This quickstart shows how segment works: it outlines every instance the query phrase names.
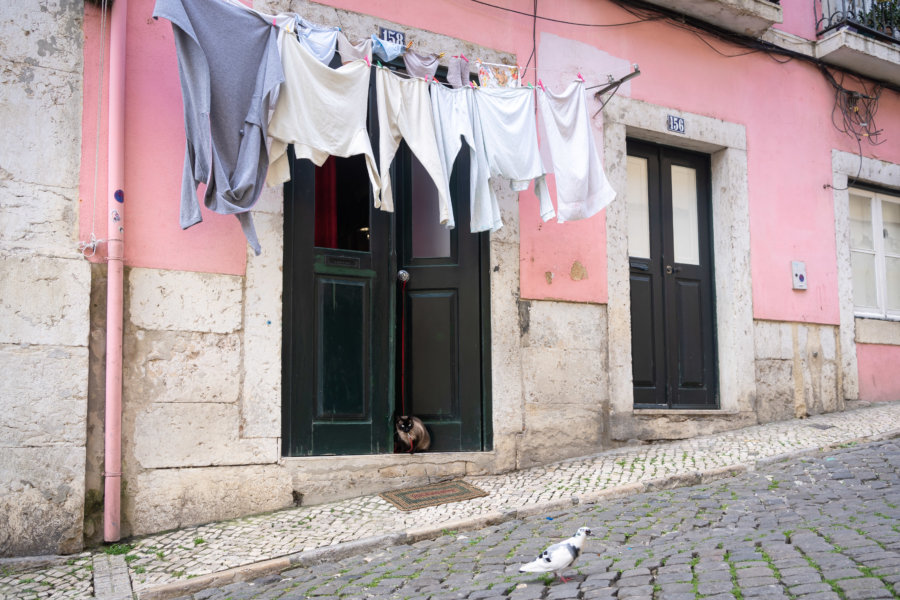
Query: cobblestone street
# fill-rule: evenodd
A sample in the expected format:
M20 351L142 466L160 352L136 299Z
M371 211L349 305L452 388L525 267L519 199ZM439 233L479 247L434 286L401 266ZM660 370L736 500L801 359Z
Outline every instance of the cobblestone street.
M739 600L743 598L817 600L874 600L900 597L900 447L895 440L847 447L819 456L785 460L761 469L705 485L660 490L513 521L475 531L447 531L438 539L380 549L335 562L291 569L250 582L237 583L184 596L196 600L377 598L382 599L470 599L561 600L570 599ZM550 575L518 574L519 565L534 558L546 545L566 538L584 524L594 531L576 565L564 573L572 581L563 584Z

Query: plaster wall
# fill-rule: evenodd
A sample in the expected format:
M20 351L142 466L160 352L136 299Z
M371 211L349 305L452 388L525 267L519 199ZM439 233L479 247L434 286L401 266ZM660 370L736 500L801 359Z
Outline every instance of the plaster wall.
M170 23L149 19L154 0L133 0L129 15L127 184L128 211L125 403L125 533L141 533L281 507L297 500L316 502L460 474L496 472L590 452L631 439L686 437L756 423L758 413L776 420L801 406L808 412L833 409L850 388L844 321L829 192L821 186L833 176L828 147L851 151L849 141L821 127L834 99L814 68L799 64L777 65L764 56L723 59L690 34L659 23L643 23L598 38L588 29L538 21L537 71L526 71L527 81L540 77L555 90L581 71L592 82L626 74L635 61L643 71L593 121L610 180L620 196L603 214L581 223L541 223L533 193L500 193L505 226L491 237L491 333L494 449L490 452L416 456L399 463L393 456L280 458L282 190L266 189L254 215L264 254L251 256L235 219L203 211L204 222L183 233L177 215L184 141L180 90ZM710 153L713 177L715 262L716 282L721 411L672 414L632 411L624 140L629 136ZM405 30L418 52L459 52L493 62L524 63L532 51L531 18L469 3L462 11L455 2L393 3L335 0L327 6L301 0L257 1L258 10L294 10L321 24L340 25L351 38L367 37L381 26ZM629 20L630 16L609 2L574 0L540 8L545 17L604 24ZM809 293L792 292L787 267L792 259L806 260L812 283ZM667 114L685 117L690 129L683 137L664 130ZM571 429L578 422L580 446L550 443ZM92 179L94 162L83 152L81 194ZM788 328L790 353L769 350ZM803 132L795 146L780 143L786 130ZM885 93L888 114L900 114L900 102ZM882 147L875 151L900 162L900 148ZM747 82L764 82L767 94L748 93ZM513 0L507 6L527 13L533 3ZM839 322L839 335L831 359L824 358ZM86 61L97 59L95 40L85 51ZM94 114L85 111L85 131L92 131ZM759 376L772 377L771 389L757 382ZM775 399L759 413L763 396ZM600 107L593 97L589 109L593 115ZM81 215L82 237L90 221ZM786 21L786 30L806 35ZM804 106L802 114L783 107Z
M81 150L82 18L80 2L41 0L25 11L15 3L0 4L0 120L3 124L5 144L0 145L0 327L0 543L0 556L51 554L79 551L82 547L86 431L88 308L91 269L77 252L78 176Z

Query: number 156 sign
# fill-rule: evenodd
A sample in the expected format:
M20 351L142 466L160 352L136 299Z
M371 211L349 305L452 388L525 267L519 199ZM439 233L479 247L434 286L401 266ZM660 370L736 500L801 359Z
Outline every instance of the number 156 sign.
M668 130L678 133L685 133L685 123L684 118L671 115L668 115L667 120L667 126Z

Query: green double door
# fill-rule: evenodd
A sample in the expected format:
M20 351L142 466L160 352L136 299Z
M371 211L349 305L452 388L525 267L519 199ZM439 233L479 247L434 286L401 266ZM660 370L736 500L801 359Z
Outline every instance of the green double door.
M477 451L490 447L488 235L469 232L468 163L461 154L451 177L451 192L457 228L449 231L439 224L436 190L425 170L403 143L392 166L396 213L374 209L363 157L331 158L320 168L307 161L292 160L292 180L285 188L283 383L283 455L292 456L389 453L394 451L394 418L403 413L421 417L432 434L431 451ZM410 276L404 284L398 276L402 270Z

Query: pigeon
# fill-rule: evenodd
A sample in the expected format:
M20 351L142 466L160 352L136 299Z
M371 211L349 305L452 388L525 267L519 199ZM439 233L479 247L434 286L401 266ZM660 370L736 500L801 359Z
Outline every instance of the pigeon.
M564 583L568 581L559 572L572 564L579 555L587 536L592 535L589 527L580 527L574 536L554 545L549 546L533 561L522 565L519 569L520 573L530 572L535 573L554 572Z

